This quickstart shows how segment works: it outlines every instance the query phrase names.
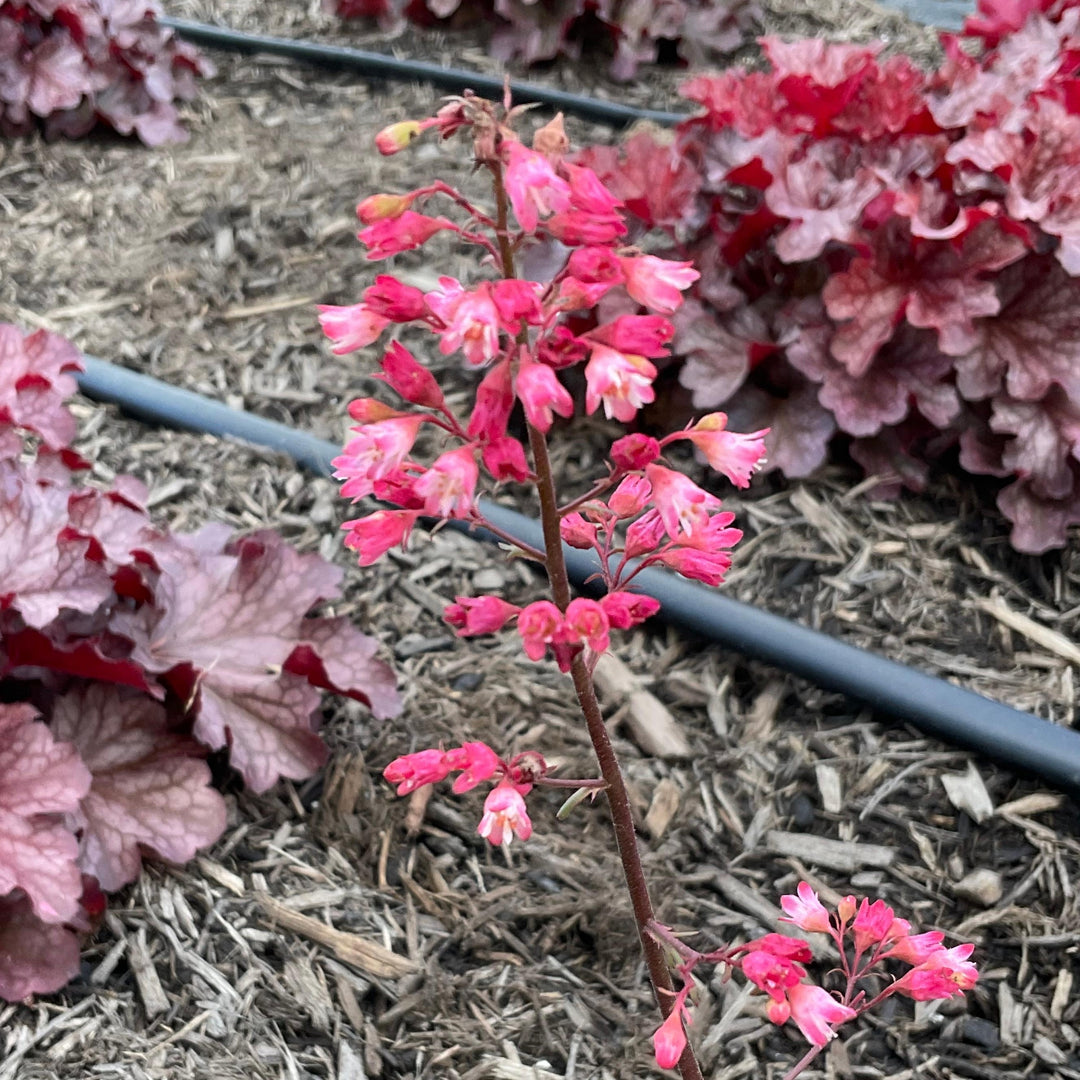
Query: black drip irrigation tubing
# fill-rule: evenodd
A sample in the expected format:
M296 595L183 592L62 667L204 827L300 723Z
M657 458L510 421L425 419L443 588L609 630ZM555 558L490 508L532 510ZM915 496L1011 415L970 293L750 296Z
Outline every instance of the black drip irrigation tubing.
M425 82L457 94L470 90L485 98L501 101L505 85L503 78L423 61L398 58L378 52L259 34L252 34L188 20L161 16L156 21L193 44L235 52L271 54L334 69L352 71L364 76L401 81ZM691 114L640 108L530 83L510 81L510 90L515 104L532 103L543 104L587 120L621 126L644 120L671 126L687 118Z
M650 569L636 577L640 590L661 602L660 615L670 624L843 694L940 739L978 752L1014 769L1030 773L1074 796L1080 793L1080 733L1013 708L722 595L666 571ZM341 453L338 445L95 358L86 357L86 370L79 380L84 395L117 406L134 417L173 428L235 438L285 454L307 470L328 477L331 459ZM481 511L494 525L535 548L544 546L540 523L497 504L481 502ZM564 549L573 582L581 589L598 567L590 553L568 548ZM495 539L464 523L451 521L449 525L480 539Z

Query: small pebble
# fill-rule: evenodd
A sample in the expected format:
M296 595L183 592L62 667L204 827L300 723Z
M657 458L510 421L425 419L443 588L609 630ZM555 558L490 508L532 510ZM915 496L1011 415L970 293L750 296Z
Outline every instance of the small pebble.
M805 793L800 792L792 798L789 809L794 824L797 828L805 830L811 827L814 823L815 813L813 802Z
M505 579L502 573L494 568L484 568L475 573L472 580L476 590L493 592L502 589L505 584Z
M973 1017L965 1017L962 1022L960 1030L964 1041L978 1045L992 1051L998 1049L1001 1044L1000 1035L997 1025L981 1018Z
M406 659L414 656L433 652L446 651L455 647L456 639L450 636L430 637L407 635L394 648L395 656L399 659Z
M973 870L952 886L954 894L960 898L985 907L991 907L999 901L1003 894L1002 880L997 872L985 868Z
M464 673L455 678L451 684L451 688L456 691L475 691L483 684L484 676L482 673L473 671Z

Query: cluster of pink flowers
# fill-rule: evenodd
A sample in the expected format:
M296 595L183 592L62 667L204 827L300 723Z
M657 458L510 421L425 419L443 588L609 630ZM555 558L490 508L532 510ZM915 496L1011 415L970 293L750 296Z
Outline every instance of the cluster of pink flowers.
M359 203L360 239L373 260L415 249L442 231L481 247L502 275L469 287L447 275L427 291L380 274L355 305L321 307L320 322L339 355L372 346L392 325L422 327L436 335L442 355L460 354L467 367L483 372L469 416L456 416L431 372L401 343L393 340L383 352L380 377L406 404L396 409L370 397L351 402L352 436L334 463L343 495L355 501L371 495L392 506L346 522L346 542L366 566L406 540L420 517L463 519L490 528L476 504L483 473L495 483L535 480L524 444L507 432L511 411L519 401L529 426L546 435L557 416L571 418L576 403L558 373L579 364L585 379L584 409L627 424L654 398L655 360L665 355L674 331L668 317L682 304L683 292L699 275L689 263L666 260L625 245L622 206L591 170L568 161L561 117L537 131L531 149L518 140L511 127L513 109L500 118L487 102L467 96L452 100L434 117L391 125L376 140L382 153L396 153L424 131L471 129L477 161L490 169L516 220L502 224L441 181L402 195L376 194ZM717 585L732 562L727 550L742 537L717 497L661 463L666 448L679 441L690 442L713 468L743 487L763 458L765 431L746 435L727 431L725 414L715 413L664 439L630 434L613 444L608 471L585 498L561 509L565 542L599 552L607 596L574 600L563 610L546 600L519 609L495 597L459 598L445 616L463 635L494 633L514 619L526 653L536 660L551 652L564 671L583 648L593 657L608 648L610 630L631 628L656 612L657 602L626 590L630 580L643 566L660 563L694 579ZM555 270L541 281L516 278L507 253L543 250ZM449 446L428 466L413 459L413 450L423 425L439 431ZM466 214L464 224L417 209L434 197L445 198ZM602 299L615 316L601 321L594 311Z
M451 750L427 749L397 758L386 767L383 774L386 781L397 785L398 796L409 794L421 787L441 781L454 772L459 773L452 787L455 794L467 793L481 783L498 778L485 799L483 814L477 832L494 846L509 846L514 836L524 841L531 837L532 827L524 799L535 784L544 780L549 769L542 756L534 751L525 751L506 762L483 742L469 742Z
M835 1035L834 1027L848 1021L895 993L920 1001L951 998L975 986L977 967L969 959L975 947L969 943L946 949L943 932L935 931L912 935L910 925L881 900L843 898L831 914L808 883L801 882L795 895L781 897L782 919L809 933L827 934L836 945L840 956L838 967L846 983L840 998L808 980L804 965L814 958L809 944L804 940L773 932L736 948L701 954L674 940L670 941L684 959L677 971L685 980L666 1019L654 1035L654 1052L661 1067L674 1068L686 1045L685 1025L691 1018L686 1002L691 990L690 973L698 963L721 963L741 970L744 976L768 997L767 1016L779 1025L791 1019L811 1045L823 1048ZM907 971L869 998L860 983L869 975L888 976L878 967L890 959L910 965ZM661 927L656 935L666 941Z

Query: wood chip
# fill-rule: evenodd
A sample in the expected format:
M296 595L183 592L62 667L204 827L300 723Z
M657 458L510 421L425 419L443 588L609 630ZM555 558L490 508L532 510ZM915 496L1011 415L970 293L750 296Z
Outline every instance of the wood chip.
M648 755L668 759L684 759L691 756L691 748L688 740L675 718L663 703L641 685L640 681L626 665L611 652L601 655L594 673L594 678L600 694L607 704L626 707L626 722L634 742Z
M825 763L817 763L815 767L815 775L822 802L822 807L827 813L838 814L843 808L843 796L841 779L838 770L832 766Z
M956 809L966 813L977 823L981 824L994 815L994 806L980 773L970 761L967 770L964 774L948 773L942 774L941 780L949 800Z
M644 823L651 836L658 839L666 831L679 807L681 792L679 786L669 778L665 777L660 780L655 789Z
M414 962L391 951L380 944L364 939L357 935L337 930L316 919L295 912L266 894L259 894L259 902L270 917L269 923L288 929L330 949L338 960L374 976L397 979L418 969Z
M879 845L840 841L802 833L792 833L773 830L767 834L766 841L769 848L777 854L797 858L808 864L850 873L865 867L887 868L894 861L896 854L895 849Z
M130 939L128 954L128 963L136 982L145 1013L149 1019L169 1009L169 1000L163 989L156 969L147 946L145 927L140 927L134 939Z
M989 614L1004 625L1016 631L1045 650L1073 664L1080 665L1080 648L1064 635L1041 624L1027 616L1013 610L999 594L988 598L978 598L971 601L972 606Z

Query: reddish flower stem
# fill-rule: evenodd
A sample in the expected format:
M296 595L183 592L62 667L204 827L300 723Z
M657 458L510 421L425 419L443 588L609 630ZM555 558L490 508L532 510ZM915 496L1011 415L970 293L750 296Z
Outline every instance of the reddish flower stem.
M604 782L620 857L642 948L657 1004L663 1019L671 1012L674 995L674 987L662 947L648 931L648 925L656 920L638 848L629 796L616 755L603 719L591 673L580 650L573 659L570 673ZM562 544L560 525L561 516L545 433L529 424L528 428L546 552L546 566L554 602L562 612L569 606L572 595ZM488 162L493 178L497 212L497 230L502 276L507 279L515 276L513 249L508 232L508 202L500 163ZM689 1041L677 1064L683 1080L703 1080L703 1076Z

